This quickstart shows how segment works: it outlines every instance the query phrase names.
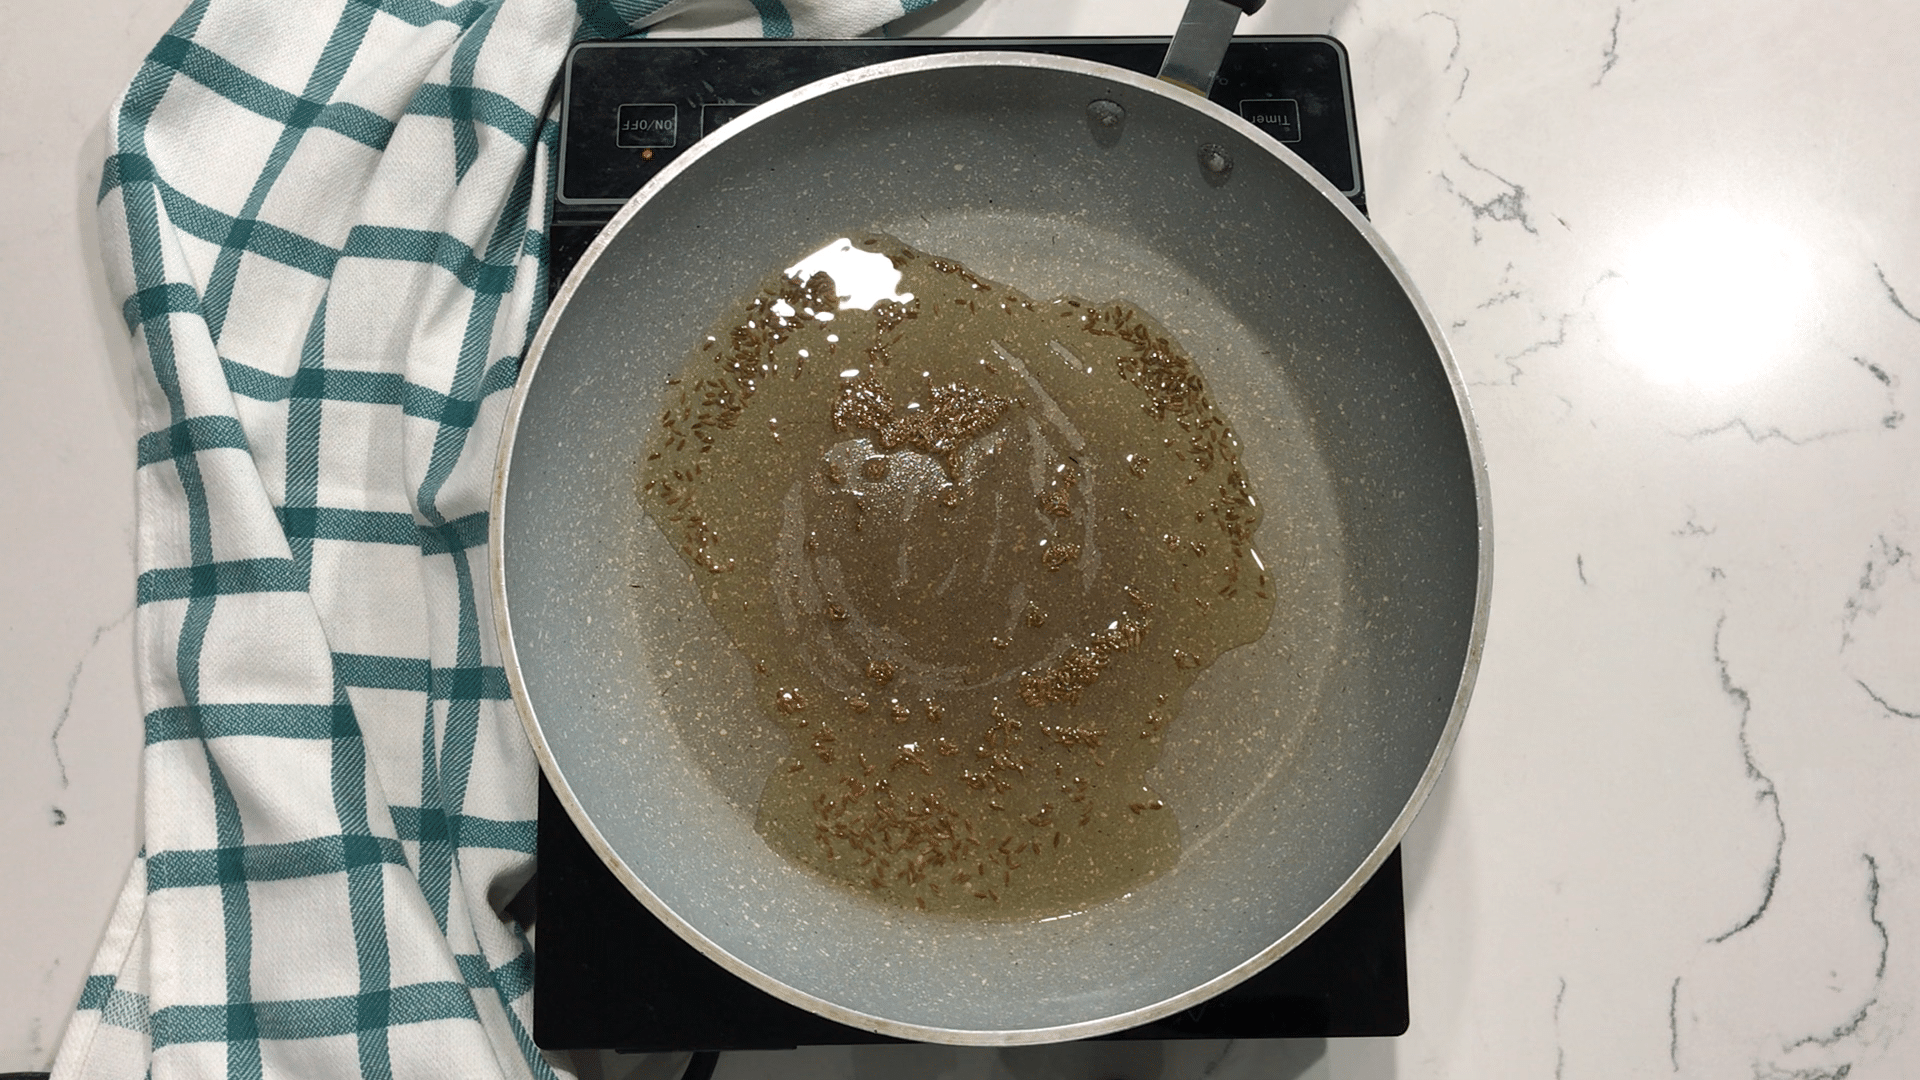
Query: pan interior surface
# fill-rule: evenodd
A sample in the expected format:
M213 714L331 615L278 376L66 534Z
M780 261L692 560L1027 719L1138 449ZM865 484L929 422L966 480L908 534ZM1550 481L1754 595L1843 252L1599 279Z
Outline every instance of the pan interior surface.
M889 65L739 122L630 205L555 303L518 401L498 513L497 578L511 623L508 665L552 781L609 863L649 906L722 964L783 998L868 1029L935 1042L1018 1043L1093 1035L1153 1019L1243 978L1317 927L1398 840L1452 741L1484 623L1481 473L1443 345L1374 242L1297 161L1266 147L1220 110L1203 111L1150 81L1052 57L993 62L951 56ZM1038 298L1127 299L1156 315L1199 361L1215 400L1233 424L1266 515L1258 539L1281 588L1271 633L1221 659L1191 690L1154 779L1180 817L1184 848L1177 867L1123 898L1053 921L991 922L920 917L830 885L776 855L753 829L757 790L786 744L736 692L752 678L702 605L687 567L634 499L635 470L663 388L723 308L802 255L842 236L884 231ZM1087 119L1096 98L1126 110L1118 135ZM1198 163L1203 144L1221 149L1235 163L1224 183Z

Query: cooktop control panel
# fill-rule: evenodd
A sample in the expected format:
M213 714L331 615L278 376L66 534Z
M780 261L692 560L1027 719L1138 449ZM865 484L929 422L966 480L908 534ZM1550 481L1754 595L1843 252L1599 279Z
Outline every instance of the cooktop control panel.
M695 142L771 98L815 80L877 62L935 53L985 49L1043 52L1098 61L1150 75L1157 71L1167 48L1166 39L971 39L800 41L639 40L580 44L572 50L563 75L562 149L556 215L609 214ZM1324 37L1246 37L1231 42L1210 97L1293 151L1365 211L1346 53L1335 39Z

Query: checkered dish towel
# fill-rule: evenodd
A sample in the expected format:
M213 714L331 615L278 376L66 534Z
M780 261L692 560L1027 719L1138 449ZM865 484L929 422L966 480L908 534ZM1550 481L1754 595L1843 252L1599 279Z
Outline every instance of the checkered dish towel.
M58 1077L551 1077L565 1068L530 1042L530 944L503 907L533 872L536 772L489 631L486 524L498 429L523 351L545 309L546 219L557 135L548 92L570 42L649 31L729 36L856 36L903 14L903 0L195 0L147 59L116 110L98 205L109 271L140 357L137 673L145 714L143 843L55 1063Z

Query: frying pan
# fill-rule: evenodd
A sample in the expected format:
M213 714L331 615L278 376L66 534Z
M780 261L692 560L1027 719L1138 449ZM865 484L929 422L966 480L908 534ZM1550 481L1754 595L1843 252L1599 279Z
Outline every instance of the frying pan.
M1491 561L1486 477L1460 380L1441 334L1403 270L1365 220L1319 176L1237 117L1171 84L1086 61L986 51L905 59L833 77L771 101L686 152L621 210L552 301L506 418L491 521L492 579L502 659L539 761L577 826L614 873L659 918L723 967L776 996L843 1023L902 1038L960 1044L1035 1044L1112 1032L1185 1008L1250 976L1324 924L1393 849L1435 780L1461 722L1484 635ZM843 235L882 231L1037 297L1124 298L1155 314L1199 360L1267 509L1257 538L1282 592L1269 634L1220 658L1191 689L1153 777L1183 829L1178 865L1128 894L1063 919L994 922L922 915L859 896L777 856L753 829L757 791L785 744L765 719L717 704L752 675L700 603L690 571L634 498L637 464L665 385L722 309L797 258Z

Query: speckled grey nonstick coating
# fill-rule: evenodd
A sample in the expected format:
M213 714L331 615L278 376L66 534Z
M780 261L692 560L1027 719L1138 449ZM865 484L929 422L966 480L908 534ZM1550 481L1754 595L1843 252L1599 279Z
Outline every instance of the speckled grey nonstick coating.
M1245 978L1315 929L1363 882L1397 841L1437 774L1460 722L1485 629L1490 518L1483 470L1457 375L1436 327L1371 229L1316 175L1227 112L1156 81L1086 62L1022 54L961 54L884 64L796 92L735 123L684 157L630 203L555 300L508 419L493 519L494 582L507 669L543 766L602 857L650 908L724 966L789 1001L870 1030L930 1041L1009 1044L1086 1037L1163 1016ZM1267 511L1258 544L1277 561L1283 601L1268 639L1226 656L1195 685L1154 780L1182 821L1184 853L1176 869L1125 898L1059 921L999 924L929 918L884 906L813 877L776 856L753 831L754 797L781 740L736 694L750 679L701 606L688 571L633 498L635 464L663 386L722 307L783 266L839 235L880 229L1033 294L1132 299L1160 317L1196 357L1245 448L1248 471ZM1096 138L1085 109L1097 97L1119 102L1128 114L1119 138ZM1235 166L1224 184L1210 183L1198 162L1202 144L1223 147Z

